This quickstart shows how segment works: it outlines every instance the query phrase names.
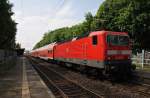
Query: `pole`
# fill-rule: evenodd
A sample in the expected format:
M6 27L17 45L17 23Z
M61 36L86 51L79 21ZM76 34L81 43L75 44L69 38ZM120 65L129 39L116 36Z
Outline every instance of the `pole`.
M142 51L142 70L144 66L144 48Z

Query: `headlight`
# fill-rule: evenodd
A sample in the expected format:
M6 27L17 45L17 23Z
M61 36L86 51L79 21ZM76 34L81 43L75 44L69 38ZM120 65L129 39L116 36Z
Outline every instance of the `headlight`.
M132 53L131 50L122 50L122 54L132 55L130 54Z
M120 55L118 54L127 55L131 55L132 51L130 50L108 50L107 53L107 55Z
M107 55L116 55L117 54L117 50L108 50L107 53Z

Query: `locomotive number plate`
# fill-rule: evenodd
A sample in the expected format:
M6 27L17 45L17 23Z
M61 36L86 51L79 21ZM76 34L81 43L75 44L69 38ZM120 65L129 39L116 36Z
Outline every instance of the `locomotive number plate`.
M118 60L124 59L124 57L122 56L116 56L115 58Z

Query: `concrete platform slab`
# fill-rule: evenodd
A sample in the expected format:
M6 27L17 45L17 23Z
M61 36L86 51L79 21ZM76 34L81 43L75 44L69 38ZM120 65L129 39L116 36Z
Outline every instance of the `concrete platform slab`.
M7 72L3 75L0 75L0 98L55 98L51 91L47 87L38 74L31 65L28 60L24 57L21 57L17 59L17 65L13 68Z

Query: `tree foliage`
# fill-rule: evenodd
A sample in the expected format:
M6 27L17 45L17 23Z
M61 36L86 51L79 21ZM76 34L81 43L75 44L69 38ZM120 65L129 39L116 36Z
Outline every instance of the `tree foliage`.
M104 27L109 30L116 31L122 31L129 32L130 37L133 39L134 43L134 45L138 45L138 47L148 49L150 49L150 45L147 44L150 43L150 38L149 40L150 34L150 1L148 0L106 0L99 9L96 16L100 19L106 20L104 24Z
M16 43L15 45L15 49L21 49L21 44L20 43Z
M41 41L40 41L35 45L33 49L35 49L43 46L53 42L59 42L72 39L72 38L77 37L81 37L85 35L89 34L89 32L90 32L92 28L90 27L92 27L91 24L93 20L93 17L91 13L89 11L85 16L85 21L82 23L75 25L71 27L67 27L56 29L57 30L50 31L44 34L44 35Z
M12 20L11 16L14 14L11 10L11 9L13 5L8 2L10 1L6 0L0 0L0 49L10 49L14 48L15 44L16 27L16 22L15 24L14 20Z
M150 45L147 43L150 43L150 0L105 0L100 6L95 16L93 16L90 12L85 15L85 21L84 21L81 23L71 27L62 28L46 33L43 38L34 48L37 48L55 41L60 41L70 39L76 36L82 36L87 34L91 31L99 30L103 30L120 31L128 32L130 36L130 37L134 42L134 46L136 46L147 49L150 49Z

